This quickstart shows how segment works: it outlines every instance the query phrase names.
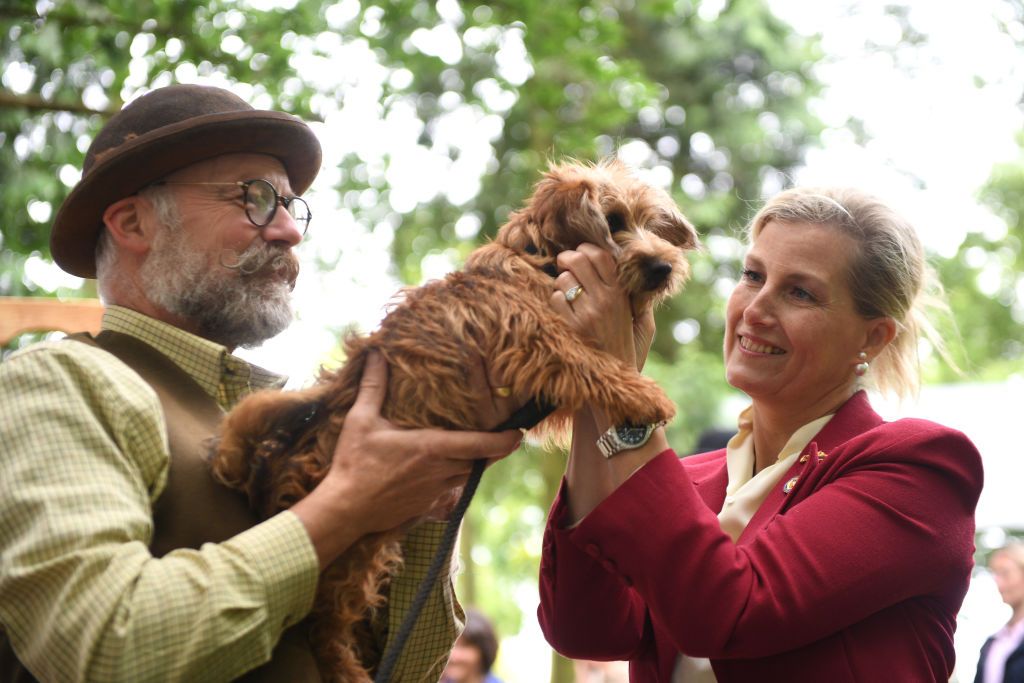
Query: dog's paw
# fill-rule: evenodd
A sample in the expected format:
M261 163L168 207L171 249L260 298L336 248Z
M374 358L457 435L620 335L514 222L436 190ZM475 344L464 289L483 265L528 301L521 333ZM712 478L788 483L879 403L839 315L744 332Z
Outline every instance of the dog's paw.
M670 421L675 415L677 408L661 387L652 379L637 375L629 381L619 383L610 403L604 407L610 420L616 424L626 423L645 424L663 421Z

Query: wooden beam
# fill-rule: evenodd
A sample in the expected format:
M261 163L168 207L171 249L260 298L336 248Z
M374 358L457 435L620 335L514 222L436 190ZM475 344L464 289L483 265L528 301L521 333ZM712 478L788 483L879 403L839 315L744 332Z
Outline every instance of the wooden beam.
M18 336L27 332L61 331L67 333L86 331L98 334L104 309L102 303L97 299L73 299L63 300L41 297L16 297L0 296L0 345L5 345Z

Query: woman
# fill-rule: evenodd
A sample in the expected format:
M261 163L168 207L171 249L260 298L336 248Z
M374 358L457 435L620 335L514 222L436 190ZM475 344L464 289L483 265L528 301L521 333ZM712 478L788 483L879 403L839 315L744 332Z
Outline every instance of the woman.
M1003 600L1013 610L1009 622L985 642L980 653L975 683L1024 683L1024 543L1016 541L994 551L990 557L988 565L995 579L998 590Z
M983 481L979 454L964 434L924 420L883 421L871 408L862 387L872 377L878 389L903 393L916 387L918 333L928 330L921 316L927 273L922 247L910 226L879 201L849 189L795 189L773 198L753 219L742 278L729 299L724 350L727 381L751 399L727 448L679 460L657 424L618 430L597 410L584 408L575 417L573 444L563 484L550 512L542 556L540 622L550 644L567 657L630 660L631 681L947 681L954 665L953 632L972 566L974 511ZM655 327L650 310L633 313L615 285L615 264L602 250L585 245L562 255L552 305L600 347L641 367ZM585 293L568 304L563 293L579 284Z

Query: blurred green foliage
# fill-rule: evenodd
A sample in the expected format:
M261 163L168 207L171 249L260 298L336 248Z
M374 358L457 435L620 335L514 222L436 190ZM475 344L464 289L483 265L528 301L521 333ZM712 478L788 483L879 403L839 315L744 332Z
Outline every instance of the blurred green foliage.
M960 246L955 257L941 263L941 278L948 288L952 306L963 335L966 357L978 361L971 370L982 379L1000 381L1024 366L1024 264L1024 138L1020 137L1021 149L1016 160L996 165L980 194L980 200L1002 219L1005 229L994 233L971 232Z

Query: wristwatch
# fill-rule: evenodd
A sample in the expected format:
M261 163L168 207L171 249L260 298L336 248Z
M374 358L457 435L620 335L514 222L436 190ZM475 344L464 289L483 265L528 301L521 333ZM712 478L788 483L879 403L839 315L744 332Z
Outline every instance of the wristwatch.
M657 428L665 425L667 421L662 421L643 425L634 425L628 423L611 427L596 440L597 447L604 457L608 458L624 450L635 449L645 444Z

